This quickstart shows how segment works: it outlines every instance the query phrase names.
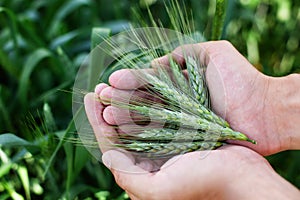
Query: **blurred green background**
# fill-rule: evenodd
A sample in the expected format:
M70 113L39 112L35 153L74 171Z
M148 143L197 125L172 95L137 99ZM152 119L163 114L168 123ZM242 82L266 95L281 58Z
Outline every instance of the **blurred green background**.
M115 183L111 174L102 164L97 162L84 148L61 140L62 136L77 133L72 120L72 88L77 71L80 65L89 52L91 31L93 27L101 27L110 29L114 35L129 27L130 23L138 22L132 11L134 7L142 13L143 18L147 21L147 5L149 5L155 19L160 19L166 27L170 26L163 2L158 0L27 0L1 0L0 5L0 141L0 200L5 199L127 199L126 195ZM229 40L252 64L265 74L276 76L282 76L295 72L300 72L300 53L298 49L300 36L300 0L227 0L227 13L222 38ZM268 157L275 170L295 185L300 188L300 151L287 151ZM201 32L209 39L214 11L215 1L201 0L185 0L185 4L188 9L192 9L196 30Z

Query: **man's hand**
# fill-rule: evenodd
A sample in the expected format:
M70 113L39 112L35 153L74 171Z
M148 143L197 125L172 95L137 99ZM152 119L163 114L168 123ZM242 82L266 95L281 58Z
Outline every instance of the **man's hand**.
M183 66L185 62L183 54L197 56L205 67L207 65L206 77L211 97L213 110L228 121L232 128L237 131L244 133L250 138L257 141L256 145L246 142L232 141L233 144L241 144L250 148L256 151L262 155L268 155L296 147L291 147L291 139L300 142L300 134L298 133L300 128L300 117L294 117L289 125L294 127L291 131L287 127L282 125L292 114L286 115L286 111L290 110L281 103L284 96L280 97L277 93L288 88L284 87L284 79L268 77L257 71L228 41L217 41L181 46L176 49L172 52L172 56L177 62ZM129 70L126 69L117 71L110 76L110 82L111 86L105 90L100 94L100 98L116 98L114 94L118 94L119 90L125 91L129 91L138 87L141 83L137 80L136 75ZM106 120L118 123L125 116L116 114L112 115L113 107L103 111ZM154 61L152 65L169 65L169 56L164 56ZM293 105L298 116L300 112L300 103ZM297 99L300 101L300 92ZM300 143L297 144L299 149ZM283 94L288 92L280 92Z
M211 97L214 111L225 118L235 130L243 132L257 141L257 146L241 142L237 143L252 148L255 152L245 147L229 145L210 152L193 152L175 157L163 164L158 172L151 172L157 169L155 163L147 161L139 161L134 157L120 152L106 145L111 143L113 138L118 134L112 125L119 125L129 122L131 116L112 106L108 100L123 95L133 94L132 90L140 86L139 82L130 70L121 70L112 74L110 78L111 87L104 84L97 85L94 93L90 93L85 96L85 107L87 115L103 153L103 162L113 173L118 184L129 194L132 199L252 199L256 198L263 199L296 199L299 195L299 191L278 175L274 171L263 157L258 154L267 155L281 151L289 148L291 136L279 130L280 125L275 124L270 113L274 112L274 103L270 100L274 97L274 80L260 73L227 42L210 42L192 45L187 45L176 49L171 55L179 64L184 65L183 53L198 56L207 67L206 76ZM168 57L167 56L154 61L168 65Z
M255 152L245 147L228 145L212 151L198 151L174 157L161 166L160 170L156 172L151 172L157 166L153 166L151 162L143 162L137 163L135 158L116 150L109 150L107 146L111 141L105 136L117 134L114 128L106 123L102 117L102 113L105 106L98 99L98 94L107 86L101 83L96 89L95 93L90 93L85 96L85 107L87 115L100 146L103 155L102 159L104 164L112 171L116 181L129 195L131 199L217 199L285 199L297 197L298 191L291 185L274 172L272 168L264 158Z

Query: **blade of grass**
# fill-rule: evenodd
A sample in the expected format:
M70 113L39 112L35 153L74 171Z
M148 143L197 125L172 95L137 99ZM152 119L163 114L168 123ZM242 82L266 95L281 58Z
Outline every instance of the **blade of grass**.
M59 91L65 88L71 84L73 80L69 80L65 82L64 82L59 85L58 86L46 91L39 96L35 98L31 103L30 101L30 106L36 107L34 106L36 106L42 102L46 100L47 100L48 97L50 97Z
M18 51L18 47L17 34L18 32L17 27L16 23L17 25L17 18L14 13L14 12L7 8L1 7L0 8L0 14L3 13L4 13L8 16L9 20L9 25L11 32L12 38L14 45L14 49L17 53Z
M63 70L64 75L64 79L67 81L74 78L76 74L75 68L73 63L69 57L66 53L62 48L60 45L57 49L58 59L59 63L60 62L62 70Z
M7 108L4 103L3 98L4 97L2 89L2 85L0 85L0 113L2 117L2 120L0 120L4 123L3 128L6 127L9 129L7 130L14 131L14 129L10 119L9 110L8 112ZM3 125L0 125L0 129L1 127Z
M23 39L26 40L26 44L29 48L29 46L32 48L37 48L42 46L46 46L47 44L43 37L38 34L40 34L40 30L34 20L27 16L23 15L18 15L19 32L22 36Z
M63 147L66 155L67 170L66 187L66 193L67 199L71 199L70 196L70 191L71 185L74 180L75 176L72 175L73 171L74 163L73 163L75 158L74 155L74 146L70 143L66 142L68 143L64 143Z
M89 159L90 161L90 155L86 149L85 147L81 146L76 146L75 149L75 154L73 170L72 176L74 177L73 180L76 176L77 177L81 170L86 164Z
M51 49L55 49L58 48L64 44L71 41L72 40L82 34L83 31L81 30L74 30L76 31L71 31L65 34L59 36L52 40L50 46Z
M16 64L12 62L7 54L1 49L0 50L0 64L2 68L3 69L11 76L16 80L18 79L18 70L15 65Z
M51 167L54 160L60 148L61 148L65 141L64 138L67 138L70 133L75 131L76 130L74 122L74 120L71 120L71 121L68 126L66 130L64 130L62 134L57 134L60 138L60 140L52 154L47 163L45 166L45 170L43 176L44 178L47 173L50 167Z
M67 1L57 10L55 15L52 19L48 32L47 37L50 38L51 38L57 34L55 33L59 33L60 23L64 21L64 17L65 18L71 13L77 10L81 7L90 5L92 1L88 0L74 0L72 1Z
M35 146L34 144L23 139L11 133L5 133L0 135L0 145L7 147L26 146Z
M111 32L109 29L98 28L94 28L92 29L91 38L91 53L89 69L88 74L88 90L92 90L98 82L100 74L102 73L102 70L105 70L100 66L104 66L104 55L99 51L103 51L101 49L97 48L96 47L107 38L110 36Z
M19 86L17 94L21 104L23 107L24 109L28 104L28 99L27 95L29 90L29 84L30 76L35 68L38 67L38 63L42 61L44 59L52 56L52 54L49 50L42 48L35 50L34 52L30 54L25 63L23 69L19 82Z
M73 116L73 120L71 120L71 121L66 129L62 132L56 132L59 134L55 134L59 137L60 140L52 154L45 167L45 171L44 172L43 177L45 177L55 158L60 148L62 147L66 140L64 140L70 136L70 135L76 131L75 121L78 121L78 118L82 119L81 118L83 113L85 113L83 106L82 108L81 106Z

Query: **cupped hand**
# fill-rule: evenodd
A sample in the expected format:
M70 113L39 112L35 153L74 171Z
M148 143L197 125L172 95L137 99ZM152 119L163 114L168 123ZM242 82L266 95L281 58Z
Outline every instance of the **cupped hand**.
M237 199L248 199L252 199L257 195L249 190L248 185L257 184L262 175L266 181L269 177L277 176L265 159L255 152L245 147L228 145L212 151L199 151L177 156L169 160L161 166L159 171L149 162L138 163L134 157L109 147L111 141L107 135L111 136L117 134L116 130L103 119L103 111L109 106L102 104L99 100L99 94L109 87L105 84L101 84L96 87L95 93L90 93L85 96L84 103L87 116L97 139L100 148L103 153L102 159L104 164L112 171L116 181L129 195L131 199Z
M289 135L284 132L280 132L278 128L278 124L274 122L274 117L276 108L273 103L276 96L274 93L273 78L264 75L257 70L227 41L219 41L215 42L209 42L180 46L172 52L172 57L183 67L185 63L185 59L183 55L192 55L198 57L202 63L207 67L206 73L206 77L212 103L212 107L215 112L227 120L234 130L242 132L252 139L257 141L256 145L245 142L230 141L231 143L246 146L256 151L262 155L270 155L285 150L289 148ZM126 69L117 71L110 76L110 87L100 94L100 98L111 97L113 93L118 94L118 91L127 91L139 87L140 83L131 71ZM167 55L154 61L152 64L169 65L169 56ZM104 115L108 121L112 120L111 109L107 109L104 113ZM125 117L120 114L116 114L113 119L117 121Z
M130 122L128 114L112 106L109 99L113 97L133 95L132 90L141 85L132 74L130 70L120 70L111 75L110 80L111 86L101 84L97 86L94 93L90 93L85 96L85 108L89 121L92 126L103 155L103 162L112 171L118 184L129 194L132 199L248 199L259 198L264 199L271 198L283 199L290 195L290 199L296 199L300 192L275 173L265 159L255 152L245 147L228 145L209 152L193 152L175 157L168 161L157 171L157 164L147 161L138 161L132 156L119 151L106 144L113 143L112 138L118 134L116 130L112 125L119 125ZM259 145L240 144L247 146L264 155L272 154L285 149L284 136L279 135L278 131L272 131L277 128L268 119L268 114L273 107L269 104L269 78L263 75L253 68L246 59L241 56L229 42L218 42L184 46L175 50L172 55L177 62L184 66L183 52L198 55L207 67L207 79L214 111L225 118L233 128L246 134L257 141ZM161 57L157 62L168 64L168 57Z

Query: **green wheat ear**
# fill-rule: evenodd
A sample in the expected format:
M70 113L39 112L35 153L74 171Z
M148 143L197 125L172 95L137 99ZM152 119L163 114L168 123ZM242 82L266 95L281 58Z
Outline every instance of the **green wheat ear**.
M191 86L194 96L200 104L204 105L205 107L210 108L210 99L207 86L206 84L204 67L200 65L201 64L191 57L187 57L186 61L186 65L189 77L189 82Z
M112 100L112 104L117 107L130 110L131 112L139 117L133 119L136 124L128 124L130 133L117 136L111 136L115 142L112 146L149 157L166 157L198 150L206 150L215 149L226 144L228 140L238 140L250 142L254 144L257 143L242 133L232 130L227 122L212 111L210 107L210 100L209 91L205 79L205 69L196 58L187 55L185 61L187 67L188 77L185 76L181 67L169 56L169 66L156 66L154 72L145 71L141 74L141 69L150 68L149 64L152 60L161 56L158 50L162 50L165 54L171 52L170 45L174 42L166 32L160 31L162 27L161 23L156 21L148 9L151 21L151 25L155 27L154 29L145 28L145 31L141 33L132 28L126 39L128 42L120 45L110 40L105 40L109 49L101 49L116 60L115 66L119 68L131 68L133 73L136 75L136 79L144 83L144 88L138 91L149 96L155 96L155 100L144 99L140 97L132 101L125 103L121 101ZM179 4L177 0L171 0L170 4L166 4L166 10L170 18L174 30L190 36L195 32L192 23L187 15L187 10ZM225 13L225 1L217 0L216 9L216 13L214 21L212 38L219 39L221 35ZM190 42L178 34L176 36L177 44L182 45ZM139 46L137 51L128 53L126 48L133 44ZM150 121L162 128L144 126ZM138 128L137 123L144 125ZM95 145L92 141L89 145ZM120 127L115 127L119 130Z

